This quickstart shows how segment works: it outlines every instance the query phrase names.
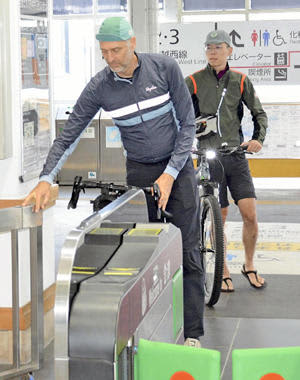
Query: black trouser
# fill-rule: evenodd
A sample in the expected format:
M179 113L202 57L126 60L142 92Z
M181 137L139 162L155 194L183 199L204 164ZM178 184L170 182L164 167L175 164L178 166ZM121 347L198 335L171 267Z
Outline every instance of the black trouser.
M184 334L186 338L189 337L196 338L204 334L203 324L204 302L204 275L203 262L200 252L200 243L199 198L196 183L193 163L190 156L185 165L174 182L166 209L174 216L167 221L180 228L183 242L183 258L184 302ZM163 172L170 159L154 164L143 164L127 159L127 181L128 185L143 187L149 186L156 181ZM152 196L146 194L150 222L157 222L156 211L156 207Z

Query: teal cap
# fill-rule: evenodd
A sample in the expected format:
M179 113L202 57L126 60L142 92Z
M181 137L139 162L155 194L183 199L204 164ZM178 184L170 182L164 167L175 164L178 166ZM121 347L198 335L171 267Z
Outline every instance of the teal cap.
M102 23L99 29L98 34L96 34L96 39L100 41L115 41L128 40L134 35L132 27L126 19L122 17L107 17Z

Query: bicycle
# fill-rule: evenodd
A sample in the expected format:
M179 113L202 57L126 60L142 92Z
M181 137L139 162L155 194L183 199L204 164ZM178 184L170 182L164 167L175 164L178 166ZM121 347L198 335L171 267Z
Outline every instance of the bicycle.
M191 151L200 157L196 170L196 177L199 190L200 202L200 251L203 256L205 272L205 301L207 306L212 307L218 302L220 296L223 276L224 258L225 249L224 246L224 234L222 218L218 198L218 187L222 180L223 173L223 169L222 165L218 159L218 155L244 154L247 146L228 147L225 143L221 147L214 150L208 149L196 149ZM213 179L209 163L213 160L218 163L220 170L219 172Z

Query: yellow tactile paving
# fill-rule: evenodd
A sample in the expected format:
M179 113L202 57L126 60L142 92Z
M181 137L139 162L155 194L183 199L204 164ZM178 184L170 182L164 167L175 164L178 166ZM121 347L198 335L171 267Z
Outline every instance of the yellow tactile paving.
M256 250L259 251L285 251L300 252L300 243L284 242L258 242L256 246ZM234 241L230 241L227 245L227 250L243 250L243 246L242 242Z

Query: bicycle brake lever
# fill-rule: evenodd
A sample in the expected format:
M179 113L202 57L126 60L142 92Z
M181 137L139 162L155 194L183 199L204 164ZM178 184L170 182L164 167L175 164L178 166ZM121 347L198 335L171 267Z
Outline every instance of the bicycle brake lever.
M173 214L165 210L161 210L160 208L161 212L161 217L164 218L172 218L173 216Z
M162 210L162 209L158 207L158 201L161 195L159 185L156 183L154 183L153 186L153 195L156 203L157 209L157 219L162 220L160 219L168 218L172 218L173 216L172 214L165 210Z
M159 185L156 183L154 183L153 186L153 195L155 199L156 200L158 201L161 195Z
M73 186L71 198L68 204L67 209L71 209L69 208L75 209L77 206L78 201L80 192L82 188L82 183L81 185L82 177L80 176L75 176Z
M152 185L153 191L153 195L155 203L157 210L157 219L160 220L162 216L162 213L161 208L158 207L158 202L161 194L160 191L159 185L157 183L153 183L153 187Z
M254 153L250 151L247 151L248 147L248 145L240 145L239 148L243 153L252 154Z

